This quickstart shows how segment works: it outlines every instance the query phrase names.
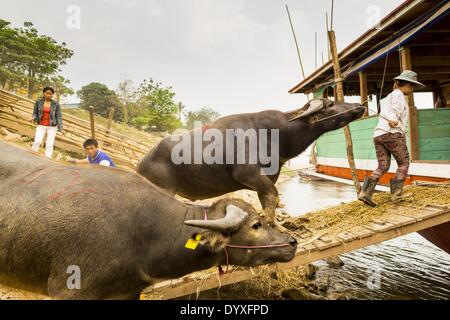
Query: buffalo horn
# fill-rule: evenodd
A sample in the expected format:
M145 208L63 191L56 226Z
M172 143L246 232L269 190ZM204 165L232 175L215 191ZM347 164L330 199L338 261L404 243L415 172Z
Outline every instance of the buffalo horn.
M301 113L296 115L292 118L289 120L292 121L298 119L302 119L307 117L318 112L323 109L324 105L322 100L316 99L311 101L310 100L308 109Z
M226 208L226 214L224 218L215 220L188 220L184 222L187 225L220 232L232 232L238 230L241 226L248 214L248 213L237 207L233 205L228 205Z

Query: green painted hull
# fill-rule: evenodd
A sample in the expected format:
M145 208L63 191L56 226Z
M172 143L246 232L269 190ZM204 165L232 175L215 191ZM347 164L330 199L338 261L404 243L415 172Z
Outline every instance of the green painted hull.
M426 161L450 161L450 108L443 109L430 109L418 110L419 146L419 160ZM350 129L352 134L354 154L355 159L368 160L366 159L376 160L376 156L373 141L373 136L374 130L378 122L378 116L373 116L355 121L350 124ZM343 129L339 129L325 134L318 139L317 144L317 156L325 158L347 158L345 138ZM409 138L408 143L409 148Z

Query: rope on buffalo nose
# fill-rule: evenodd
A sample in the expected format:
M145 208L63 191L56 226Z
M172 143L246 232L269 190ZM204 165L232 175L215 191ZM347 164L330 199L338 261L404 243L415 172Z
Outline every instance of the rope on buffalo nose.
M224 250L226 258L226 271L223 271L223 269L219 264L218 268L218 272L220 276L224 275L224 274L228 273L229 265L229 255L227 249L227 248L242 249L265 249L283 247L291 246L291 243L285 243L283 244L279 244L259 245L251 245L253 246L245 245L226 245L224 246Z
M257 245L232 245L226 244L224 247L224 251L226 259L226 270L224 271L221 265L218 266L218 270L219 276L223 276L224 274L228 273L229 269L229 256L227 248L238 249L266 249L284 247L291 246L291 243L281 243L283 244L279 244ZM204 221L208 220L208 211L206 207L204 210Z
M350 112L359 108L359 105L358 107L354 107L344 111L338 113L331 116L330 116L316 120L315 122L314 120L315 123L324 121L329 119L334 118L340 115Z

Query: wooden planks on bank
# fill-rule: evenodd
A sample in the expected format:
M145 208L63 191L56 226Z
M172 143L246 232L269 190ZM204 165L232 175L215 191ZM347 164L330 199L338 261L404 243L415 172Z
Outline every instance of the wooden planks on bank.
M29 121L33 112L34 102L26 97L22 97L0 89L0 126L4 127L19 134L33 138L35 133L36 126ZM134 170L138 161L148 152L149 148L118 133L97 125L95 127L96 137L104 151L108 153L115 163L121 166L126 166ZM91 130L89 122L63 112L63 125L65 134L58 133L55 142L55 146L64 150L81 154L85 154L82 145L84 140L91 137Z

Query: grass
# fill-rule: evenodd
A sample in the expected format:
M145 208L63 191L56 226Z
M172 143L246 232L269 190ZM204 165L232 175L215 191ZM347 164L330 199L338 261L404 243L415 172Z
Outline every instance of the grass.
M369 223L374 219L385 219L391 215L390 210L395 209L399 214L408 215L414 214L414 211L422 208L429 204L434 204L450 206L450 186L445 184L430 187L420 186L411 186L405 187L404 194L407 200L403 203L407 207L397 207L393 206L390 198L390 194L385 192L375 194L373 198L375 202L379 205L373 208L366 205L359 201L351 202L334 207L316 211L299 218L293 217L289 218L283 226L289 229L294 230L305 229L310 231L314 234L331 233L341 230L347 230L353 227L365 225Z

